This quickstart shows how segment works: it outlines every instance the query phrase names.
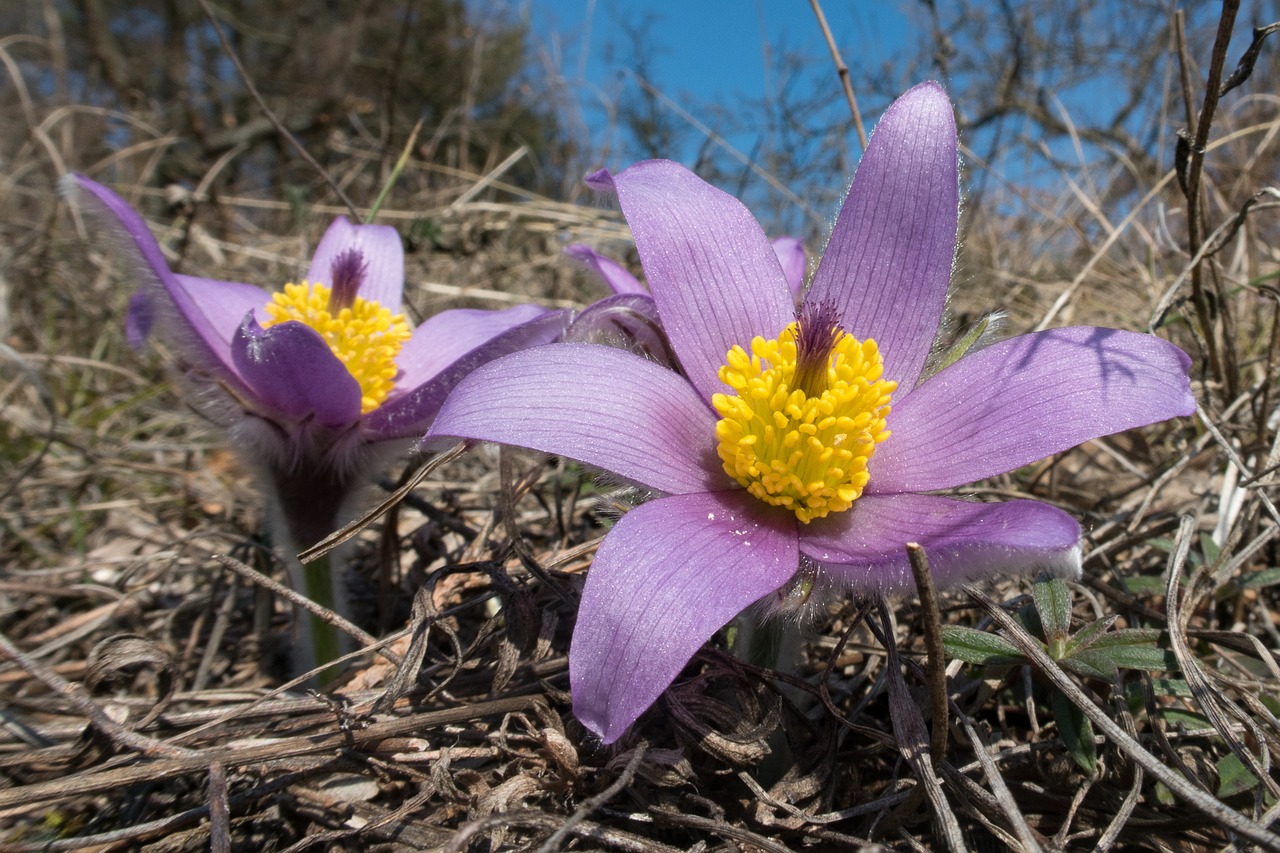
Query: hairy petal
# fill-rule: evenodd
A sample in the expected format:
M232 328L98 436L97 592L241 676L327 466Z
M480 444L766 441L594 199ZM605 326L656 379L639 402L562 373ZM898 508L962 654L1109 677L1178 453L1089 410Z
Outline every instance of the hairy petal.
M684 378L636 355L596 344L559 343L520 352L483 366L459 383L440 411L425 439L430 444L443 437L497 442L569 457L665 493L688 493L733 487L716 458L713 412Z
M156 307L153 301L153 295L143 290L135 292L130 298L127 306L125 323L126 339L131 348L139 351L145 344L156 322Z
M804 280L807 269L807 257L804 247L803 241L798 238L787 236L772 239L771 244L777 256L789 289L794 297L798 297L804 284Z
M798 569L795 522L786 513L772 513L740 491L669 496L630 510L605 538L588 574L570 650L570 677L575 715L608 744L614 741L659 697L702 644L745 607L782 586Z
M575 243L564 246L564 254L595 274L616 294L648 294L648 289L628 270L616 261L597 252L587 245Z
M141 216L117 194L82 175L69 174L60 181L61 191L95 222L104 242L118 250L130 267L130 272L139 283L139 295L132 298L126 321L126 331L131 343L139 344L156 324L160 325L189 364L221 374L234 383L239 380L232 364L226 336L206 314L212 305L200 302L170 269L159 246ZM267 298L259 292L263 304Z
M344 427L358 420L361 412L361 392L359 384L316 331L300 322L288 321L263 329L251 313L245 317L231 345L235 364L254 397L269 410L261 414L293 422L312 420L328 428Z
M879 446L870 466L869 493L892 493L950 488L1008 471L1097 437L1195 412L1188 376L1189 358L1175 345L1150 335L1093 327L1070 327L1039 332L1006 340L962 358L895 402L887 423L892 435Z
M599 300L579 312L566 332L563 341L600 343L642 354L673 370L678 369L654 302L647 294L619 294Z
M977 580L1043 571L1070 578L1077 577L1080 569L1079 526L1069 514L1039 501L1019 500L997 503L977 503L932 495L902 494L894 495L862 495L850 510L817 520L801 530L800 551L820 565L829 579L860 592L908 592L916 588L905 548L911 541L924 546L935 583L944 587Z
M416 385L412 385L403 377L397 380L397 389L394 396L366 416L364 425L374 440L416 437L421 436L453 388L467 375L482 365L506 355L556 340L564 333L569 317L568 311L523 311L501 318L487 318L470 327L473 342L480 337L480 328L489 333L524 314L533 318L507 328L471 348ZM508 314L504 311L481 313Z
M378 225L353 225L344 217L339 217L329 226L317 247L307 272L306 281L333 286L333 264L344 251L354 250L359 253L364 264L364 279L357 294L363 299L377 302L395 313L401 309L404 278L404 254L400 236L393 227Z
M673 348L692 384L708 399L725 388L716 375L732 345L748 346L753 336L775 337L793 317L794 307L778 258L753 216L738 200L705 182L679 164L661 159L637 163L615 176L600 171L587 178L591 186L612 186L633 234L649 286Z
M942 314L955 252L959 205L957 136L951 103L943 89L933 82L915 86L893 103L881 118L859 166L816 273L808 298L835 304L843 316L846 329L860 339L874 338L885 360L885 376L907 390L916 383L934 339Z

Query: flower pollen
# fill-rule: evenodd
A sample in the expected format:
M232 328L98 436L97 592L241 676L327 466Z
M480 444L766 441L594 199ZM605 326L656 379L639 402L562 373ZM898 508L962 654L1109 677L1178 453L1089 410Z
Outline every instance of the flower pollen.
M381 405L390 393L399 370L395 360L411 333L403 314L394 314L380 303L352 295L348 304L335 311L329 286L304 281L300 284L287 283L282 291L275 293L265 309L269 318L264 327L287 321L298 321L317 331L359 384L362 392L362 413L366 414Z
M850 508L869 480L867 466L878 444L890 436L885 423L896 383L881 379L884 363L874 340L859 341L842 329L834 306L805 304L776 340L754 337L750 355L738 344L729 350L718 377L735 393L713 395L712 403L721 417L716 426L718 452L726 473L764 503L790 509L802 523Z

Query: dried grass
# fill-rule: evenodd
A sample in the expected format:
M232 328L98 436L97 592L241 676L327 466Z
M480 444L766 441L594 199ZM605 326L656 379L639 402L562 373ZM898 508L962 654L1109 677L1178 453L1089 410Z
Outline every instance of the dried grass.
M1002 306L1011 331L1070 322L1145 328L1150 319L1194 355L1199 418L1106 438L969 490L979 496L1036 495L1081 517L1087 532L1084 581L1073 589L1076 627L1115 615L1119 626L1162 628L1179 669L1166 673L1125 672L1114 684L1065 673L1006 612L1025 601L1019 581L942 597L941 613L909 600L885 610L861 601L835 605L810 630L798 674L758 670L711 644L621 743L601 749L570 714L565 656L582 579L618 497L558 461L478 451L439 468L358 534L361 629L380 639L349 658L335 687L312 695L284 678L290 612L265 577L280 574L260 536L262 510L249 478L164 379L161 357L128 351L119 325L128 289L101 255L86 259L79 233L44 177L75 159L55 132L66 111L43 114L11 62L30 136L0 189L5 244L0 253L0 408L0 848L7 850L148 850L847 849L877 842L899 849L1279 849L1280 778L1272 764L1280 743L1280 625L1277 621L1277 332L1274 197L1261 195L1235 230L1227 227L1263 185L1280 125L1273 119L1224 128L1208 153L1206 221L1214 250L1197 259L1213 304L1206 339L1191 303L1183 204L1169 174L1121 221L1080 175L1034 205L1047 215L973 218L952 310L961 318ZM439 166L411 161L406 185L431 188L398 196L382 221L435 221L435 245L410 254L408 302L420 317L446 306L581 305L598 291L560 260L560 245L574 239L625 255L627 230L611 212L532 197L493 175L439 174ZM116 187L150 211L156 232L184 272L259 282L286 280L336 207L303 210L304 228L273 227L299 211L284 202L195 192L166 210L143 183ZM947 721L931 720L924 626L934 620L1006 631L1030 662L998 672L950 662L945 671ZM1072 759L1046 701L1048 684L1062 691L1097 726L1097 772L1088 775ZM338 146L355 175L368 154Z

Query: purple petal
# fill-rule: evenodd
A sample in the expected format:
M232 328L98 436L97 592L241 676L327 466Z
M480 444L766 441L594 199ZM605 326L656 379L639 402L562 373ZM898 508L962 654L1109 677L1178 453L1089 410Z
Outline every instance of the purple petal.
M151 294L143 290L139 290L130 297L126 313L125 327L127 343L134 349L138 350L142 348L155 325L157 311Z
M794 575L798 566L795 525L787 514L772 513L741 491L670 496L650 502L628 512L605 538L588 574L570 650L570 677L575 715L607 744L617 740L672 682L701 645L745 607L778 589Z
M794 305L775 253L754 218L737 199L709 185L679 164L663 160L639 162L611 178L639 252L650 289L671 343L692 384L707 398L726 389L716 375L733 345L748 347L753 336L776 337L794 317Z
M804 280L807 269L807 258L803 242L798 238L787 236L774 238L771 244L777 256L793 298L798 297L804 284Z
M485 334L498 330L496 334L465 352L416 385L412 385L402 377L398 379L395 395L365 417L365 426L377 440L421 436L448 395L463 378L479 367L502 356L556 340L565 332L569 314L564 311L529 310L530 306L524 306L523 310L509 309L499 312L477 312L503 317L471 318L468 322L473 344ZM501 331L497 328L523 315L535 317ZM425 368L418 375L426 376Z
M398 388L414 388L431 379L467 353L511 329L549 313L548 309L533 305L520 305L502 310L456 309L445 310L431 317L416 329L395 360L402 371L396 382Z
M1074 327L1050 330L1009 339L962 358L894 403L887 423L892 435L878 448L870 466L869 493L892 493L950 488L1009 471L1094 438L1195 412L1187 372L1190 360L1178 347L1154 336L1094 327Z
M714 429L716 415L686 380L675 373L628 352L592 344L559 343L520 352L482 367L463 380L448 398L427 435L426 442L445 436L515 445L571 458L666 493L687 493L732 488L716 456Z
M353 423L360 418L362 394L359 384L316 331L300 322L288 321L263 329L251 313L245 317L231 345L235 365L256 398L276 416L288 421L299 422L312 418L323 426L337 429Z
M59 183L64 194L97 222L101 230L126 259L143 295L131 301L125 329L131 340L150 332L153 325L160 323L187 363L224 374L233 381L237 379L224 337L206 315L206 306L197 300L181 283L182 278L172 273L159 246L141 216L116 194L96 182L77 174L69 174ZM259 290L261 304L267 299Z
M316 249L307 273L306 281L332 286L334 266L344 251L353 250L359 252L364 263L364 280L357 293L363 299L377 302L395 313L401 309L404 278L404 253L400 238L394 227L378 225L353 225L344 217L339 217L330 225Z
M601 343L645 355L674 370L677 366L652 298L646 294L618 294L598 301L583 309L572 322L563 339L572 342Z
M249 311L261 311L270 301L270 294L255 286L243 283L176 274L177 284L200 313L211 335L223 350L229 352L231 342L238 333L245 316Z
M968 502L934 495L902 494L894 495L862 495L849 511L832 514L800 528L800 551L821 565L827 577L858 592L898 593L916 589L905 547L909 541L924 546L934 582L943 587L971 581L1044 571L1072 579L1080 574L1079 526L1069 514L1047 504L1029 500L988 503Z
M648 290L630 271L614 260L596 252L590 247L583 244L569 244L564 247L564 254L598 276L616 294L648 294Z
M955 251L959 203L957 139L952 106L941 86L929 82L912 88L891 105L880 120L855 176L818 268L807 298L833 302L843 315L846 329L860 339L874 338L885 360L885 378L897 381L902 389L910 389L916 382L935 337L943 309Z

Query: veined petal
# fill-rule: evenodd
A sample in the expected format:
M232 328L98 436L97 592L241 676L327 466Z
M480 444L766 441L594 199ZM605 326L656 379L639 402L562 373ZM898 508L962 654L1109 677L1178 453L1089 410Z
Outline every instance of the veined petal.
M611 179L643 263L647 281L673 348L691 382L707 399L725 389L717 375L731 346L748 346L754 336L775 337L794 317L794 306L777 257L755 219L738 200L707 183L679 164L662 159L635 164ZM609 176L591 175L593 186L605 182Z
M176 274L177 285L185 292L194 306L200 311L212 334L228 352L232 341L238 332L247 312L262 310L269 301L270 296L260 288L249 284Z
M588 574L570 650L570 678L575 716L607 743L612 743L660 696L701 645L741 610L785 584L798 569L795 522L784 514L770 513L743 492L719 492L670 496L641 505L624 515L603 542Z
M469 352L513 328L549 313L548 309L533 305L520 305L503 310L451 309L435 314L416 329L395 360L402 372L395 382L398 388L413 388L426 382Z
M1019 500L996 503L976 503L933 495L901 494L893 495L862 495L850 510L813 521L801 530L800 551L818 563L830 578L860 592L908 592L916 588L905 546L912 541L924 547L935 584L944 587L970 581L1043 571L1069 578L1077 577L1080 569L1079 526L1069 514L1039 501Z
M659 491L676 494L733 488L717 459L714 431L716 415L687 381L677 374L631 353L595 344L559 343L523 351L483 366L461 381L439 412L424 441L448 437L496 442L569 457Z
M789 289L792 294L793 298L798 297L804 284L804 280L807 269L807 258L803 242L798 238L787 236L772 239L771 244L777 256Z
M906 391L915 385L933 342L942 314L955 252L959 204L957 135L951 103L940 85L926 82L911 89L891 105L879 122L859 166L816 273L807 298L835 303L848 330L858 339L874 338L885 360L885 377Z
M616 261L597 252L587 245L574 243L565 246L564 254L595 274L616 294L648 294L647 288L628 270Z
M338 428L351 424L359 419L361 411L361 390L359 384L316 331L300 322L292 321L277 324L263 330L251 312L244 319L231 345L235 365L254 396L273 414L294 422L312 419L325 427Z
M887 423L892 435L879 446L871 464L867 492L893 493L951 488L1011 470L1097 437L1195 412L1188 376L1189 358L1175 345L1150 335L1093 327L1069 327L1034 333L1003 341L962 358L895 402Z
M416 385L411 385L404 376L397 380L397 388L392 397L365 417L364 425L375 440L421 436L449 394L464 377L482 365L508 354L556 340L564 333L570 315L565 311L527 310L510 309L500 312L480 312L495 314L517 313L501 318L471 318L475 323L469 330L476 335L473 342L482 335L525 314L533 318L507 328L471 348ZM426 376L425 369L418 375Z
M333 287L333 264L344 251L358 250L364 263L364 278L357 294L365 300L377 302L395 313L401 310L404 279L404 252L400 238L394 227L378 225L353 225L344 217L338 217L327 229L315 251L306 276L307 281Z

